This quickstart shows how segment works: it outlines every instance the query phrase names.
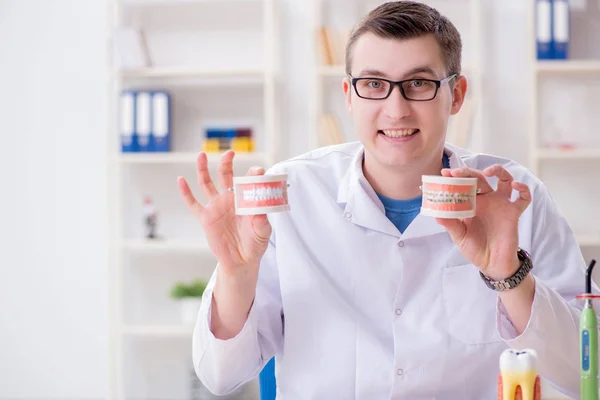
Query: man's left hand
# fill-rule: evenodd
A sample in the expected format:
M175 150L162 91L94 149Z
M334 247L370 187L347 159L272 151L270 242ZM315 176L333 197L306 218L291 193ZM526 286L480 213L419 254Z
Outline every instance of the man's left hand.
M521 215L531 203L531 194L527 185L514 181L512 176L502 165L495 165L480 171L472 168L442 169L442 176L449 177L478 177L478 194L476 200L476 214L473 218L459 219L448 219L436 218L437 222L446 228L462 255L473 264L479 268L483 274L495 280L500 280L508 278L514 274L520 265L517 255L518 245L518 222ZM492 188L487 179L494 176L498 177L498 183L496 191ZM515 201L510 200L513 189L518 190L519 196Z

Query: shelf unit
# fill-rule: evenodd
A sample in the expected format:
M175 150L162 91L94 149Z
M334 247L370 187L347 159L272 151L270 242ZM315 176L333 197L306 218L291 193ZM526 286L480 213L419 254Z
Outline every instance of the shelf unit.
M333 114L341 131L344 141L358 140L346 109L342 89L342 80L346 77L344 63L331 65L324 61L321 52L318 31L321 26L329 26L335 29L334 34L338 34L340 29L349 30L364 14L385 1L359 0L339 2L332 0L312 0L312 24L314 68L313 73L313 96L309 96L309 113L311 124L308 147L312 149L322 145L322 130L320 119L324 113ZM466 14L468 27L457 26L463 38L463 45L467 47L462 56L468 53L468 58L463 58L462 72L467 78L469 82L468 96L475 99L472 103L472 115L470 125L472 138L466 147L474 151L487 151L488 145L485 135L485 100L482 85L484 76L483 57L485 34L483 20L482 0L425 0L424 2L435 8L455 22L453 18L462 19ZM332 7L333 3L336 11L333 15L327 15L327 7ZM343 21L340 26L340 14L344 14ZM336 37L337 46L343 45ZM331 90L336 91L333 100ZM335 88L330 86L335 82ZM348 13L354 16L349 18Z
M189 212L180 198L175 182L177 175L186 177L198 199L203 202L195 180L195 160L200 150L204 126L214 123L245 123L237 115L244 112L255 128L256 152L237 152L234 161L235 175L244 174L249 166L258 165L267 168L281 159L278 96L280 82L278 8L278 0L109 0L109 7L109 63L108 167L107 176L110 232L109 285L111 323L110 398L119 400L144 397L189 398L188 384L191 365L191 338L193 327L179 322L176 305L167 293L176 281L210 277L216 262L204 238L200 224ZM171 148L169 152L122 153L119 133L119 94L126 89L155 90L169 90L171 97ZM115 54L116 32L121 27L144 28L151 64L122 68ZM142 200L145 194L157 199L159 239L145 239L143 232ZM148 376L163 367L159 362L146 365L135 357L156 361L167 355L169 360L178 358L183 348L185 356L175 369L165 369L161 380L147 379L141 369L149 368ZM213 174L222 153L208 153L209 168ZM239 36L243 49L232 51L228 46ZM243 58L251 44L256 59ZM140 353L139 349L149 340L157 342ZM221 35L226 42L223 48L214 45ZM242 35L240 30L249 28L248 35ZM231 28L236 36L225 33ZM251 37L257 43L248 43Z
M597 199L600 194L600 177L597 172L600 168L600 140L587 141L587 132L595 137L595 123L591 122L597 113L592 107L585 112L585 106L593 107L593 103L588 102L584 96L588 85L600 90L600 52L588 55L591 44L586 51L583 43L600 34L600 29L590 33L587 29L600 23L600 5L588 1L585 9L571 9L569 59L538 60L536 48L536 1L528 4L529 16L528 35L530 39L528 44L529 64L532 82L529 115L529 148L530 170L547 185L560 210L565 216L576 234L577 240L585 256L598 258L600 249L600 229L593 226L600 216L596 210ZM583 140L579 145L576 140ZM569 133L554 133L561 131Z
M198 153L188 152L171 152L167 153L126 153L119 155L118 159L121 164L195 164ZM257 152L251 153L236 153L235 158L235 162L242 162L245 164L257 163L264 164L269 164L274 156L267 153ZM218 163L221 153L211 153L207 155L209 164L214 165Z

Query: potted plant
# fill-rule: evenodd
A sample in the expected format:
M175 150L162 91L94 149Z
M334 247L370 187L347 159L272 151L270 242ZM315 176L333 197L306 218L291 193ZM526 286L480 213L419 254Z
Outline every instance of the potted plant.
M172 288L170 293L171 297L179 302L182 322L185 324L194 324L196 320L201 305L202 297L207 285L206 281L200 279L196 279L188 283L184 282L177 282Z

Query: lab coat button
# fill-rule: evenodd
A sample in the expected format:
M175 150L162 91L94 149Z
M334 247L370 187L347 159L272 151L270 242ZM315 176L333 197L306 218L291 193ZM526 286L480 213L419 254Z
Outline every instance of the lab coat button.
M399 376L403 376L403 371L402 369L398 369L397 371L397 375Z
M344 215L347 220L350 220L352 216L353 215L349 212L346 212L345 215Z
M404 242L403 241L399 241L398 244L399 247L403 247L404 246Z
M395 313L397 314L395 315L400 315L402 314L402 310L400 309L396 309Z

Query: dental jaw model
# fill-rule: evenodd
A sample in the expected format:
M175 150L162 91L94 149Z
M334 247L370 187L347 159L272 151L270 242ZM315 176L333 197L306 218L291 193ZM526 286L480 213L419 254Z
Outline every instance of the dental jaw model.
M281 175L266 175L235 177L233 181L234 185L233 189L235 200L235 210L237 215L255 215L286 211L290 209L288 202L287 190L288 186L286 173Z
M469 218L475 216L475 210L477 190L477 178L458 178L426 175L422 177L422 200L421 213L425 215L440 218Z
M537 373L537 353L533 350L529 349L521 350L505 349L500 357L500 374L498 380L498 400L541 400L541 392L540 379Z

